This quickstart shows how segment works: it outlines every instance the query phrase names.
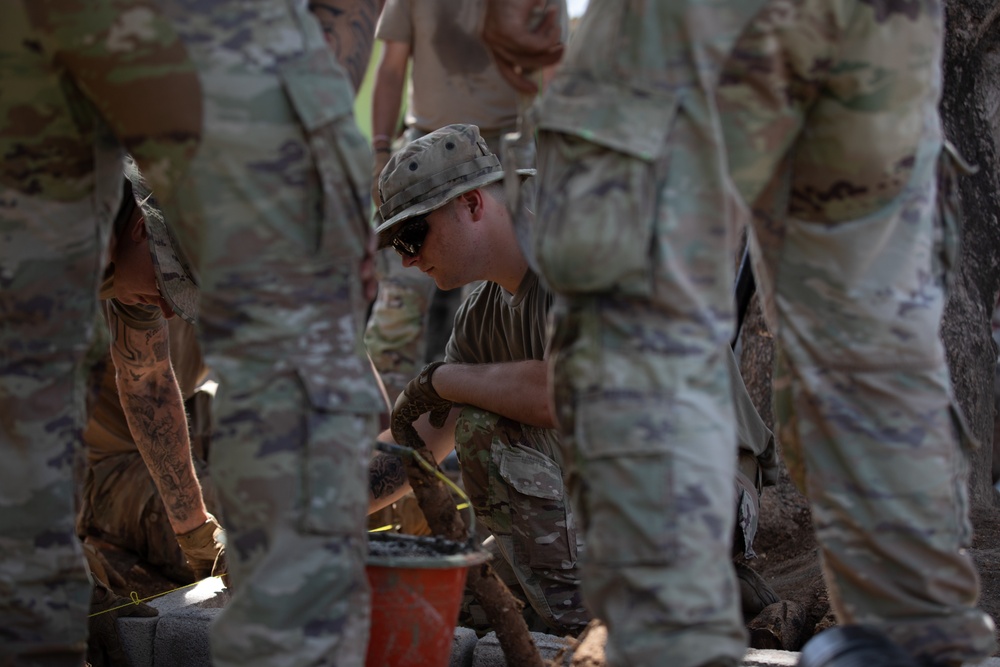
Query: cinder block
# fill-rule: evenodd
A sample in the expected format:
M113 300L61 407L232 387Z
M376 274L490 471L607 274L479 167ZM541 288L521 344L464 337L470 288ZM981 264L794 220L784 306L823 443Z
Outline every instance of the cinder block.
M162 662L157 663L154 648L160 621L178 612L183 613L189 609L220 609L228 600L229 594L221 578L210 578L201 581L197 585L181 589L151 600L146 603L160 611L157 617L131 618L122 618L117 621L119 633L123 646L132 667L153 667L157 664L167 664ZM178 666L186 663L173 663Z
M209 627L212 620L221 612L221 608L204 608L192 606L182 610L178 610L160 619L157 625L153 651L154 659L153 667L212 667L209 639Z
M156 628L159 620L159 616L155 617L119 618L117 624L120 640L131 667L153 667L153 646Z
M473 667L474 653L477 644L479 640L475 631L468 628L456 627L454 634L453 645L450 657L449 667Z
M475 648L473 663L473 667L508 667L504 655L494 631L480 639ZM570 641L564 638L543 633L532 632L531 636L536 645L543 660L547 662L555 659L559 653L569 645ZM570 650L564 652L561 664L568 666L572 655Z

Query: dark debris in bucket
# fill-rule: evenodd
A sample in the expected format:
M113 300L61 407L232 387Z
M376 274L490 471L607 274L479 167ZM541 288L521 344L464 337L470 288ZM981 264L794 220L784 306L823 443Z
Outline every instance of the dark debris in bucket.
M471 554L476 551L475 545L468 543L460 543L434 536L414 536L390 533L370 533L369 538L369 555L379 557L430 557L446 555Z

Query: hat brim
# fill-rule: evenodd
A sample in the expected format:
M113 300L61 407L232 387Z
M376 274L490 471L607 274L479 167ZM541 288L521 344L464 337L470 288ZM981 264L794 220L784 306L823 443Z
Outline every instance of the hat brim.
M457 197L465 193L504 179L504 170L487 173L470 181L464 182L436 196L403 210L377 226L375 232L378 237L378 249L388 248L400 225L408 219L429 213L443 206ZM522 177L534 176L536 169L520 169L515 172Z

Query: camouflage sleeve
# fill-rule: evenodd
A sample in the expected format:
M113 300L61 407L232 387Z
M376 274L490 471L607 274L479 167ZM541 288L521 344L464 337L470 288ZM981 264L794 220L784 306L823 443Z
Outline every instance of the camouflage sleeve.
M201 87L196 71L172 25L147 0L102 0L96 3L77 0L34 0L25 4L33 27L44 49L58 66L68 71L79 90L94 105L127 150L134 156L149 180L152 189L163 198L169 185L177 181L197 147L202 123Z

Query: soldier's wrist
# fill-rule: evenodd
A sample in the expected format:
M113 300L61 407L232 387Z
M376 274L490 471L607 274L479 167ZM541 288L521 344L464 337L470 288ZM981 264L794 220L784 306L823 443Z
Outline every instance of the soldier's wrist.
M420 375L420 382L429 390L440 397L433 384L432 376L441 366L445 365L445 361L435 361L425 366Z

